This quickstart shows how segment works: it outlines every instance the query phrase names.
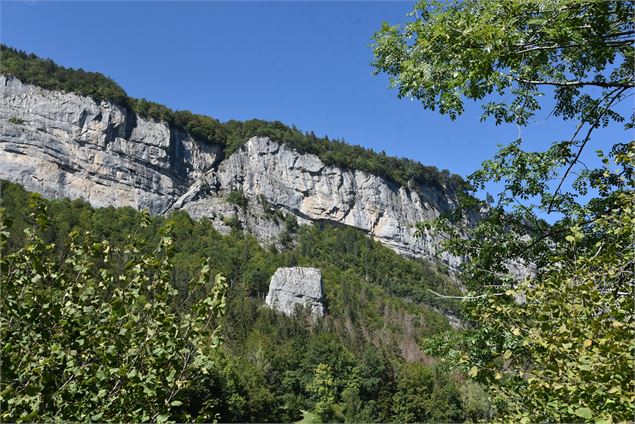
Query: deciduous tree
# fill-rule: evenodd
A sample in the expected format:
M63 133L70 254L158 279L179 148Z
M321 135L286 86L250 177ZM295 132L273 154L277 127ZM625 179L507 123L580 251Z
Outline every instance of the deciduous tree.
M464 101L482 101L485 119L492 118L498 123L530 124L542 105L540 96L553 96L552 116L577 123L573 134L540 152L518 139L501 150L468 179L475 190L484 189L487 183L496 182L503 186L495 201L485 205L469 196L453 216L435 223L449 238L446 248L468 259L461 275L469 290L464 299L475 329L453 343L430 344L431 351L450 356L463 365L470 376L488 384L500 417L542 421L631 420L634 412L633 357L634 350L633 257L633 146L626 131L623 140L597 140L596 129L625 123L619 104L630 96L635 83L633 1L517 0L490 1L468 0L443 2L422 1L417 4L407 25L385 26L375 35L375 69L388 74L400 97L412 97L454 119L464 111ZM488 210L475 227L461 227L462 216L486 205ZM594 142L602 163L594 167L585 163ZM632 128L632 115L625 129Z

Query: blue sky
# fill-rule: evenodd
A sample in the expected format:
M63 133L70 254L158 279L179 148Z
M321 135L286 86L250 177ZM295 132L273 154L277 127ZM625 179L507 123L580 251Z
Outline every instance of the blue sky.
M413 2L74 2L2 1L1 6L1 39L5 44L52 59L61 65L102 72L117 81L130 95L160 102L174 109L186 109L223 120L256 118L281 121L307 131L384 151L391 155L407 157L466 176L497 150L497 144L506 144L518 137L519 131L515 126L500 127L480 122L480 105L473 104L455 121L423 108L415 101L397 99L395 91L389 90L386 76L373 76L371 37L384 20L393 23L404 22ZM553 118L544 121L549 111L547 107L532 125L522 130L522 136L538 149L555 140L570 137L572 125Z

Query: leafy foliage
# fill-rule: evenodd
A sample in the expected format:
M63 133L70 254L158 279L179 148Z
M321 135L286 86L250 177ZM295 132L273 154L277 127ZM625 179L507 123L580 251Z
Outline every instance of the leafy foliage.
M472 317L479 316L479 329L465 339L454 340L450 349L463 352L464 356L442 349L435 353L457 358L480 381L487 383L495 395L501 413L526 420L551 420L574 421L582 419L593 419L604 422L627 420L634 414L635 384L632 379L635 354L635 307L632 296L635 258L632 246L635 217L633 191L616 190L606 198L593 200L582 216L569 218L566 227L561 221L550 238L553 244L541 253L541 266L535 275L520 282L495 273L488 280L493 283L488 290L476 284L484 263L496 264L497 269L504 265L493 258L501 252L492 246L475 257L466 270L476 297L466 307ZM617 156L617 162L631 173L633 150ZM510 243L529 245L536 242L527 238L519 243L510 237ZM615 180L608 166L603 175L608 180ZM466 247L456 242L452 248L457 252ZM484 237L491 233L483 227L478 230ZM601 184L595 188L601 191L608 188Z
M128 105L128 98L124 90L111 79L99 73L89 72L79 69L70 72L65 68L58 65L49 59L42 59L34 54L27 54L1 44L0 54L1 52L0 71L5 75L14 75L24 82L36 85L46 89L68 92L73 92L83 96L87 96L99 101L106 100L122 106Z
M230 192L226 199L227 201L228 202L236 205L243 209L247 208L248 204L248 200L244 193L241 191L234 191Z
M397 422L457 422L463 418L458 390L453 386L454 382L448 381L444 375L435 375L434 370L416 363L407 363L402 365L397 383L397 391L393 400L393 419Z
M222 124L216 119L186 111L174 111L163 105L143 99L135 99L128 96L123 89L110 79L100 74L67 68L57 65L53 61L41 59L33 54L27 54L4 45L0 45L2 57L0 72L5 75L12 75L24 82L48 89L69 92L91 97L97 101L110 101L136 113L143 118L165 122L176 130L185 131L201 142L223 144L226 156L233 153L249 139L254 136L266 136L302 152L316 154L328 165L364 171L386 178L404 186L414 181L415 186L428 185L459 191L465 190L465 182L457 175L451 175L448 170L439 171L436 167L423 165L415 161L387 156L359 146L349 145L342 141L330 141L328 137L320 138L311 133L306 134L293 127L289 127L278 121L270 122L259 120L250 120L243 122L231 120Z
M25 121L22 119L14 116L14 117L9 118L8 122L16 125L20 125L24 124Z
M332 371L329 365L320 363L317 367L316 366L314 380L307 386L307 390L316 398L315 410L315 414L321 422L332 422L336 417L336 413L334 406L336 403L336 390Z
M215 419L213 399L203 399L199 405L192 405L193 381L209 375L215 364L215 352L221 342L219 320L225 312L225 279L217 274L212 287L209 265L204 266L197 277L187 286L190 293L199 298L189 302L189 312L179 309L179 296L170 279L173 244L166 230L153 254L142 254L133 238L122 250L106 241L97 242L87 234L80 243L76 231L70 233L66 251L60 264L54 256L55 245L45 242L39 234L48 225L47 208L35 198L34 215L36 226L25 229L25 246L11 253L6 252L8 234L3 212L0 236L0 270L2 290L0 325L2 345L2 419L10 421L44 421L57 419L79 421L186 421L194 417ZM122 272L112 272L108 264L114 255L125 256L125 266Z
M555 87L555 117L588 121L599 101L581 90L592 87L620 90L633 87L634 56L633 51L633 1L608 1L598 2L561 0L549 1L508 0L491 2L477 0L444 2L423 0L417 3L412 14L416 18L403 26L385 24L375 36L375 70L391 75L391 85L399 90L399 97L412 97L421 101L424 106L455 118L464 111L463 100L484 100L489 94L509 95L505 101L496 101L484 104L485 117L492 116L498 122L515 122L524 126L540 106L537 99L540 95L539 86Z
M468 179L475 189L484 189L489 182L501 183L503 190L487 204L487 216L473 228L461 228L462 215L485 204L466 197L456 214L433 224L451 236L445 248L468 259L462 277L469 291L465 296L465 308L475 328L465 333L440 336L426 341L427 351L461 364L469 376L488 385L500 420L622 422L632 419L635 390L633 380L635 313L633 302L633 172L634 144L612 140L609 154L598 151L602 165L589 169L584 152L597 128L624 122L616 106L631 95L635 77L633 65L633 2L532 1L514 0L491 2L472 0L444 3L422 1L415 6L414 20L403 27L385 25L375 36L376 69L390 74L401 95L420 99L425 107L456 117L463 111L463 100L486 100L489 95L497 100L485 104L483 118L493 117L497 123L528 124L540 107L539 96L553 93L555 104L553 115L579 123L570 140L556 141L546 151L526 151L520 139L503 148ZM550 226L542 218L555 214Z

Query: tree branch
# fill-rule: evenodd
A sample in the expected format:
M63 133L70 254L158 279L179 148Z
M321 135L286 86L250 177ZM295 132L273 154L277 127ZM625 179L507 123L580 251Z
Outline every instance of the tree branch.
M542 46L530 46L526 44L517 46L517 48L525 48L517 52L517 54L520 54L537 51L552 50L558 49L579 48L585 46L581 44L556 45ZM621 40L607 41L603 44L611 46L616 46L632 44L635 40L635 39L627 39Z
M547 214L551 213L556 198L566 178L576 162L578 161L584 148L588 142L593 131L596 127L600 120L606 113L614 102L619 98L622 93L626 91L629 87L623 87L623 88L614 90L605 97L603 101L609 98L613 93L617 92L604 108L604 110L598 115L593 123L590 127L582 143L579 148L575 158L571 161L559 183L549 204ZM571 141L575 138L581 127L580 125Z
M564 87L571 87L594 86L606 88L620 88L627 89L635 87L635 83L634 85L633 82L612 82L590 81L556 81L534 80L529 80L513 77L511 77L515 80L519 82L524 84L537 85L544 85Z
M430 289L426 289L438 297L446 299L470 300L473 300L483 298L490 296L501 296L505 294L506 293L490 293L474 296L455 296L443 295L436 292Z

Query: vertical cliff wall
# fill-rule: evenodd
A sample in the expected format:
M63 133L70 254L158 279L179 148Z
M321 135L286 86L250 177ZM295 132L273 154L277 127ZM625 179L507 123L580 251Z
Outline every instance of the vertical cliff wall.
M286 227L284 222L271 214L271 209L294 215L301 224L310 224L315 221L328 221L358 228L401 254L413 257L436 257L439 240L429 237L414 238L414 226L416 222L432 219L454 207L455 192L436 186L407 188L366 172L327 166L315 155L301 153L268 138L254 137L226 159L221 145L198 142L187 134L163 123L146 120L117 105L71 94L47 90L23 83L12 77L0 76L0 178L21 184L29 190L40 192L47 197L83 198L95 206L129 206L158 214L184 209L195 218L208 217L221 232L229 231L230 222L237 222L265 243L276 243ZM239 206L227 201L228 195L236 190L245 196L246 203ZM452 267L459 265L460 259L443 254L438 257Z

